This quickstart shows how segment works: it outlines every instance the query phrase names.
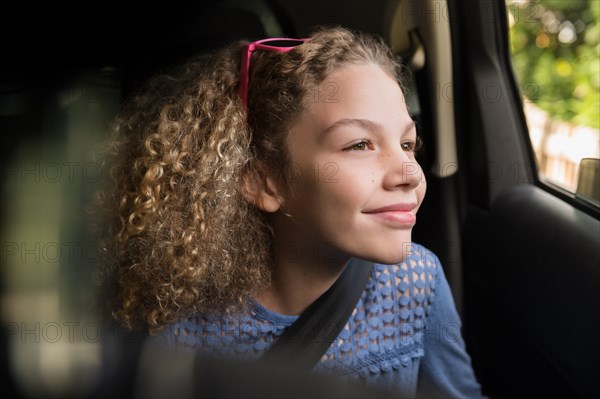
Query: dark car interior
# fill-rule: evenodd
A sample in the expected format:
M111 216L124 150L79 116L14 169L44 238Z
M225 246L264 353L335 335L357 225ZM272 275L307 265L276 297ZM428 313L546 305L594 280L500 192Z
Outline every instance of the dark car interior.
M30 229L57 229L61 241L91 240L80 204L91 197L95 179L82 179L53 193L19 190L13 182L34 179L35 165L22 172L23 165L63 164L63 180L68 177L64 162L74 162L73 177L86 170L86 163L122 100L152 76L196 54L216 49L234 40L270 37L303 37L317 24L338 25L383 36L406 64L405 80L407 101L425 145L418 158L427 178L427 193L412 238L435 252L440 257L463 321L463 335L484 394L492 398L537 397L597 397L600 393L597 380L600 345L595 343L600 326L600 250L600 212L563 191L546 186L538 178L520 96L509 59L507 15L503 1L334 0L225 0L185 4L146 4L143 9L123 9L94 4L81 9L43 5L34 14L21 5L4 17L15 19L1 28L5 40L0 78L0 109L2 132L2 235L10 238L11 226L21 223L16 204L22 203L27 216L28 196L47 197L48 209L71 209L57 220L27 222ZM22 369L15 365L14 329L20 315L3 304L15 290L47 288L42 282L14 287L14 280L2 267L3 312L2 349L4 391L16 397L36 397L49 391L33 387L44 379L24 379ZM55 279L61 310L74 318L91 319L88 308L80 304L89 302L95 260L83 256L59 268ZM125 370L115 386L126 385L134 378L139 347L122 345L108 349ZM502 93L492 99L480 88L491 84ZM37 171L48 180L52 170L39 165ZM3 265L13 246L3 244Z

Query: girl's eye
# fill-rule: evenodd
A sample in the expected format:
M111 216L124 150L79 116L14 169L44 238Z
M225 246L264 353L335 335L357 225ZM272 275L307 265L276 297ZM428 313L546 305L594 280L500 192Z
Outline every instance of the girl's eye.
M415 142L413 141L406 141L401 144L403 150L406 151L414 151L415 146Z
M363 139L358 142L352 145L345 149L345 150L350 151L360 151L373 150L374 148L373 143L368 139Z
M401 142L401 146L404 151L414 152L416 153L420 148L422 144L421 138L417 136L416 140L415 141L409 140L402 143Z

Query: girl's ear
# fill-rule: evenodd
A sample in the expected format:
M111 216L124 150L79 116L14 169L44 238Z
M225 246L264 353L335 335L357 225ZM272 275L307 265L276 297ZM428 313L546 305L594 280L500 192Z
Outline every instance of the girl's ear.
M242 181L242 194L246 201L256 206L260 209L271 214L277 211L281 208L281 202L277 187L272 178L265 173L256 171L247 171L243 174Z

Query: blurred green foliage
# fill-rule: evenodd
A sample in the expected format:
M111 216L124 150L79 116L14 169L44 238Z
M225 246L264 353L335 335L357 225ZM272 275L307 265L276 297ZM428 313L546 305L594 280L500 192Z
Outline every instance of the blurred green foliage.
M507 0L507 6L511 25L510 36L513 65L523 96L550 114L553 118L570 122L574 124L600 128L600 27L599 23L600 9L600 0L549 0L521 1Z

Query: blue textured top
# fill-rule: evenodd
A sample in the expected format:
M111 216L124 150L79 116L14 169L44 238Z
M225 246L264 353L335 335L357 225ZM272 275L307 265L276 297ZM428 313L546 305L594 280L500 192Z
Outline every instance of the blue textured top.
M480 387L474 375L461 333L461 325L448 284L437 256L421 245L413 244L410 255L401 264L389 265L376 264L355 309L343 329L312 372L332 373L342 378L361 379L380 387L397 391L409 397L416 396L418 386L427 387L427 391L454 398L481 398ZM254 302L248 313L234 315L200 313L169 326L161 338L171 348L189 348L213 356L257 358L299 317L275 313Z

